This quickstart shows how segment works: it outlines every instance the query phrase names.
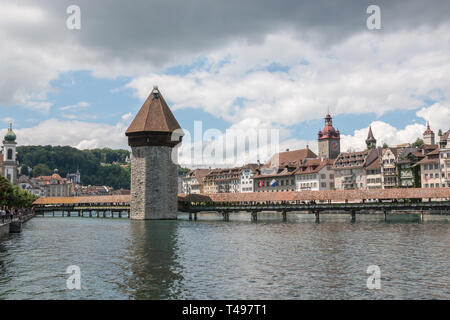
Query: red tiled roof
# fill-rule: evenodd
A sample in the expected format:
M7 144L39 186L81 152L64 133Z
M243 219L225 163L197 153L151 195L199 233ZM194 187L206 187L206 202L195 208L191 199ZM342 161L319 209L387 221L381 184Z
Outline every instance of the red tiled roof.
M343 201L347 200L351 201L355 201L363 199L425 199L431 198L433 199L450 198L450 188L396 188L392 189L350 190L299 191L275 192L232 193L206 194L178 194L178 201L197 202L244 202L295 201L324 200ZM55 197L39 198L32 205L81 204L110 203L130 203L130 195L117 195L115 196L98 196L76 197Z
M290 151L280 152L272 156L271 158L265 166L266 167L278 166L279 167L289 165L295 166L295 167L299 165L299 160L303 161L308 158L317 158L317 155L308 148L304 148L306 149L302 149Z
M286 201L307 201L314 200L319 201L323 200L342 201L355 201L363 199L423 199L450 198L450 188L396 188L392 189L380 189L358 190L334 190L312 191L297 191L275 192L232 193L207 194L179 194L179 201L196 202L263 202Z

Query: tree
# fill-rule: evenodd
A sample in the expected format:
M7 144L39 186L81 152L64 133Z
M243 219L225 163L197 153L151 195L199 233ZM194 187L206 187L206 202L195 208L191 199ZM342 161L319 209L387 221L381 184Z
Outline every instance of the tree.
M4 177L0 175L0 205L10 207L31 207L33 203L38 197L30 193L25 190L20 189L18 186L13 185Z
M28 167L29 166L23 165L20 170L20 174L23 175L29 176L30 174Z
M422 139L418 138L417 139L411 146L416 148L420 148L424 145L424 141Z
M52 171L46 164L40 163L34 166L32 171L34 177L41 176L45 176L53 174L52 173Z

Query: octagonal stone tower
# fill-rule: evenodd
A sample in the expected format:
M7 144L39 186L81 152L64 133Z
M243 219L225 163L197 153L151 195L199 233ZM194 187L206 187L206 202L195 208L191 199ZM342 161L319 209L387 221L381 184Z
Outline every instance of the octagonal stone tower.
M172 113L156 85L125 133L128 138L128 143L132 150L131 161L131 191L130 218L139 220L150 219L176 219L178 207L177 188L177 170L175 162L177 155L173 148L182 142L183 133L179 124Z

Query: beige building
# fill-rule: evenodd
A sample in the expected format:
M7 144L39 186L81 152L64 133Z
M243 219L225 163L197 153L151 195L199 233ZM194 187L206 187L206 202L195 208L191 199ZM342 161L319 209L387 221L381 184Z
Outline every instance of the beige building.
M439 156L439 149L437 149L424 156L426 157L416 164L420 166L421 178L421 182L422 188L436 188L441 186L441 174Z
M206 169L195 169L186 174L182 179L182 193L190 194L191 193L197 194L205 192L204 187L205 178L207 175L212 170Z
M266 165L262 166L259 173L253 176L254 186L254 192L268 192L291 191L296 191L296 182L295 173L300 166L309 160L316 159L317 155L308 148L290 151L288 150L273 155Z
M48 197L67 197L73 195L73 185L71 181L61 177L59 174L55 173L50 176L40 176L32 179L33 182L41 188L42 192L41 196Z

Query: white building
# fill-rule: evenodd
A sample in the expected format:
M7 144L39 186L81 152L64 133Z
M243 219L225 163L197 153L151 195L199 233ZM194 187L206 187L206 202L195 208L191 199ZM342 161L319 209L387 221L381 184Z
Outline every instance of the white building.
M311 190L317 191L320 190L334 190L335 187L334 182L334 171L332 167L334 160L328 159L323 160L319 159L308 159L300 164L298 169L294 173L295 177L296 191Z
M258 165L256 164L249 164L243 167L242 168L240 174L240 184L239 189L240 187L240 192L244 193L245 192L254 192L254 184L253 177L257 171Z

